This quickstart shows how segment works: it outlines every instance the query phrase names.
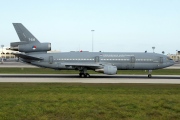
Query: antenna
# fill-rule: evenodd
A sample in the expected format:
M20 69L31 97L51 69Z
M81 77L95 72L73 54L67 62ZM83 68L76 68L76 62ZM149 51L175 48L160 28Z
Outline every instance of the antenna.
M165 54L164 50L163 52L162 50L162 54Z
M152 47L153 51L154 54L154 51L155 47Z

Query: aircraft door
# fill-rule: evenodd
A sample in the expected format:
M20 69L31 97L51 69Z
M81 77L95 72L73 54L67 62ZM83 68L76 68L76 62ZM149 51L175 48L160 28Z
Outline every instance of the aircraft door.
M160 63L163 63L163 57L160 57Z
M131 63L135 63L135 57L133 57L135 56L131 57Z
M49 56L49 63L52 64L53 62L53 56Z
M99 56L96 56L95 58L95 62L99 62L100 60Z
M134 69L135 65L135 57L133 55L130 59L130 62L129 66L126 66L127 69Z

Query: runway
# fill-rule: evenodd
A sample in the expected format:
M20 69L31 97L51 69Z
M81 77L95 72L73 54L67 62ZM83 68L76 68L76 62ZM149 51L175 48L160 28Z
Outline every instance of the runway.
M100 74L94 74L89 78L78 78L80 77L76 74L1 74L0 77L0 82L12 82L19 83L17 82L36 83L141 83L160 84L180 84L180 75L153 75L153 77L151 78L147 78L147 75L114 75L112 76Z
M20 62L10 61L12 62L6 62L0 63L0 68L13 68L11 67L18 68L39 68L37 67L26 63Z
M80 77L76 74L0 74L0 82L25 82L34 83L32 82L41 83L152 83L157 84L155 83L164 84L180 84L180 75L153 75L153 77L151 78L147 78L147 75L113 75L95 74L91 75L91 77L89 78L78 78ZM5 62L2 64L0 64L0 68L7 67L11 67L30 68L36 68L36 66L34 66L27 64L24 63L11 61L12 62ZM180 69L180 64L176 64L172 66L164 69Z

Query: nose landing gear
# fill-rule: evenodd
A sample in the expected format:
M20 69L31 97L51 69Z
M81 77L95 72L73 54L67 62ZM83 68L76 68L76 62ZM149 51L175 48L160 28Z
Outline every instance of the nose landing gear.
M151 72L152 74L152 70L149 70L148 73L148 78L152 78Z

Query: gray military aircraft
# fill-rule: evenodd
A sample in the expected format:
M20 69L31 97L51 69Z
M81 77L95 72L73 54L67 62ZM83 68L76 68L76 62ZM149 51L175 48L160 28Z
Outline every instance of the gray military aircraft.
M87 71L88 70L93 70L97 72L99 72L110 75L113 75L117 73L117 70L148 70L148 77L151 78L152 76L151 74L152 70L164 68L170 66L174 64L174 61L168 57L164 55L155 53L147 53L125 52L72 52L66 52L52 53L48 53L46 52L51 50L51 43L43 43L39 42L37 38L36 38L20 23L13 23L15 29L19 37L20 41L21 42L14 42L10 44L10 48L8 49L18 51L21 53L13 53L22 61L36 66L48 68L59 70L78 70L80 71L79 76L82 77L90 77L90 76Z

